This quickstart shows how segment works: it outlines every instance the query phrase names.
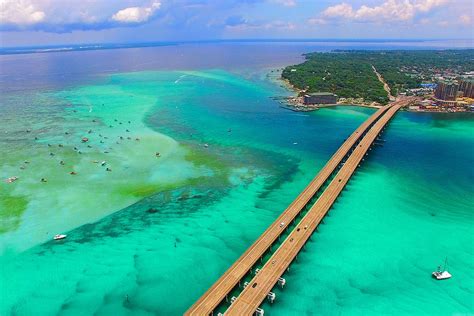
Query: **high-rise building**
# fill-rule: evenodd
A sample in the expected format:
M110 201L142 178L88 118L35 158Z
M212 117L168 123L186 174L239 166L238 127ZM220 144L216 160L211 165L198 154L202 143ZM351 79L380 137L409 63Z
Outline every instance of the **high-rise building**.
M440 82L437 86L434 94L437 99L451 101L455 101L457 96L458 89L459 87L457 83L453 82Z
M463 97L474 98L474 82L472 79L468 80L470 79L464 80L464 79L460 81L459 87L459 91L463 91L462 92Z

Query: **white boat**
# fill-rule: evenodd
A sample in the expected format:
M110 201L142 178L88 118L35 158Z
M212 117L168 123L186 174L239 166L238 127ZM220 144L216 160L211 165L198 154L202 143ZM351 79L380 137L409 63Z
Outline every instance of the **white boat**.
M67 235L63 234L57 234L54 236L54 240L59 240L63 239L67 237Z
M432 276L438 280L442 280L451 278L452 276L447 270L447 259L446 257L445 262L444 268L442 271L440 266L439 265L437 271L433 272L432 271Z
M451 278L452 275L447 271L437 271L432 273L433 277L437 279L438 280L442 280Z
M4 181L7 183L11 183L19 179L18 178L17 176L13 176L8 178Z

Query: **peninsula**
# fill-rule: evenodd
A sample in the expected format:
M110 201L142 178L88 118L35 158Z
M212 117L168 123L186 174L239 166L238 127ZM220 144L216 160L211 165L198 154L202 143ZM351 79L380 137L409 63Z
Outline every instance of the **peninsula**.
M296 90L297 95L288 99L286 104L292 109L305 111L336 104L346 104L379 107L400 96L419 96L419 103L410 106L410 110L419 111L453 112L470 111L474 102L473 80L474 76L474 49L459 50L383 51L337 50L329 52L317 52L304 55L306 59L303 63L289 66L283 69L281 77ZM332 99L327 96L333 95Z

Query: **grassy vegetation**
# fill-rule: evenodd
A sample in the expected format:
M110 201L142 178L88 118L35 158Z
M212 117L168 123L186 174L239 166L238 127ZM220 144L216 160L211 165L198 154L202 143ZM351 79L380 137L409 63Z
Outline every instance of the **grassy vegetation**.
M0 194L0 233L4 233L15 230L19 226L21 221L21 217L26 210L28 204L28 200L22 196L12 196L8 195Z

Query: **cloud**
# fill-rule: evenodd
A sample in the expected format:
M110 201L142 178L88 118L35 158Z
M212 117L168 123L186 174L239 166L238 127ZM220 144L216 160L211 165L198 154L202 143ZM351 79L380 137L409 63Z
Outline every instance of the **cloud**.
M225 21L225 25L227 26L234 27L240 25L247 24L248 22L246 19L241 16L233 15L234 16L229 16Z
M460 16L459 20L461 23L462 24L468 26L472 24L472 20L471 16L467 15L468 14L464 14Z
M23 24L28 25L37 23L42 22L45 18L45 13L37 8L32 1L16 0L0 0L0 19L1 23L10 24Z
M443 27L448 27L450 25L449 21L445 20L441 20L443 21L439 21L437 24L438 26Z
M377 22L400 21L406 21L414 19L419 13L426 13L434 9L447 4L450 0L386 0L379 5L369 6L363 5L358 8L355 8L351 5L345 2L326 8L322 13L320 19L332 20L337 19L343 19L360 22Z
M160 2L152 2L149 7L131 7L123 9L119 11L112 16L112 20L119 22L126 23L138 23L147 21L155 12L157 10L160 8L161 4Z
M424 25L428 25L433 22L429 19L427 18L423 18L419 20L419 24Z
M242 16L238 15L234 15L227 18L224 23L227 28L231 28L243 30L246 29L265 29L270 30L268 29L292 30L296 28L296 26L294 23L277 20L268 22L269 21L250 21Z
M243 17L237 16L233 16L226 19L225 26L227 29L235 31L261 30L292 30L296 29L296 25L294 23L282 21L278 20L269 22L257 21L249 21Z
M309 24L316 25L326 25L328 23L327 20L320 18L310 18L308 21Z
M437 7L441 6L451 1L448 0L422 0L418 1L414 1L414 7L418 10L422 12L427 12Z
M297 4L296 0L272 0L270 1L284 6L291 7L296 6Z
M222 17L247 12L255 5L261 5L268 4L273 1L277 1L284 5L291 5L295 0L143 0L0 0L0 31L43 31L51 33L69 33L79 30L85 31L90 30L103 30L121 27L134 27L152 22L159 26L186 36L204 32L201 36L207 34L214 34L223 30ZM222 30L214 28L218 23Z
M375 34L410 36L414 34L426 34L433 36L432 29L415 27L425 25L432 25L436 28L438 21L449 21L449 30L439 28L442 32L459 35L459 29L469 27L472 23L473 14L469 12L473 0L308 0L301 1L294 0L0 0L0 31L33 31L41 31L58 34L35 34L46 38L51 41L55 39L67 39L69 35L64 33L74 33L70 38L82 38L87 41L94 36L92 32L75 32L79 31L103 31L103 37L97 35L97 41L104 39L108 41L157 40L221 38L231 35L282 37L295 36L299 37L354 36L371 36ZM398 26L410 27L410 32L400 33ZM313 16L307 14L316 7L319 13ZM377 29L371 23L390 27ZM12 33L7 36L13 38L20 33ZM135 26L140 28L140 34L136 34Z
M92 0L0 0L0 30L4 31L27 30L39 30L49 32L59 33L70 32L76 30L97 30L113 28L123 26L132 26L142 24L147 22L154 18L162 3L157 0L127 0L128 7L124 5L124 1Z

